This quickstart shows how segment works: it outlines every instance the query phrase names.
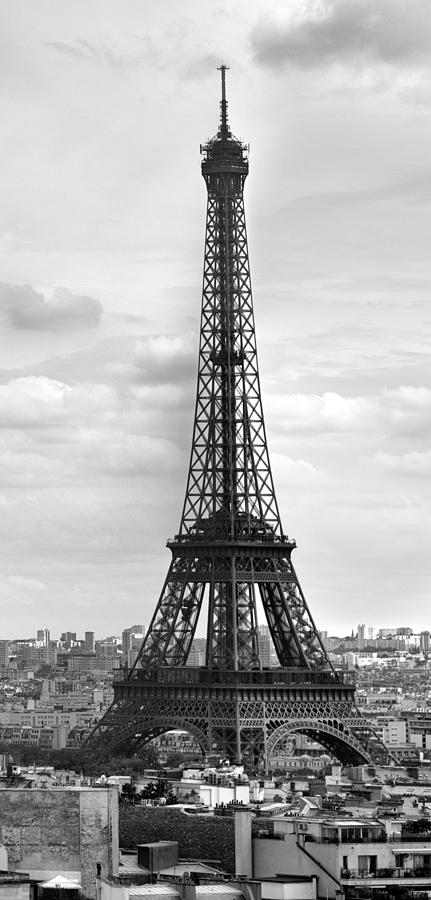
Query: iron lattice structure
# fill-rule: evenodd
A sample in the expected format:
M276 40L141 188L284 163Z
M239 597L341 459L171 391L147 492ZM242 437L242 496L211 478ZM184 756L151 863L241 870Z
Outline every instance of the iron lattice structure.
M217 135L202 147L202 171L208 194L197 394L190 465L179 533L167 544L173 556L156 610L132 670L122 670L114 683L114 702L89 740L89 746L105 755L126 747L130 749L170 729L181 728L195 736L205 752L217 749L234 760L268 761L279 740L296 730L314 737L344 762L366 761L385 752L354 702L354 684L332 668L304 597L290 557L296 544L283 533L271 472L261 400L243 194L248 168L247 147L232 134L228 124L224 66L222 66L221 118ZM257 617L257 596L261 602L280 665L276 669L261 669ZM208 606L205 667L195 668L186 665L205 596Z

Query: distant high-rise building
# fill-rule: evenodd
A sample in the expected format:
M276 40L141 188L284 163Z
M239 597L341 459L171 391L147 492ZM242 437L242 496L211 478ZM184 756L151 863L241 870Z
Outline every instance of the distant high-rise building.
M10 645L9 640L0 640L0 668L4 667L8 667L9 663Z
M94 645L95 633L92 631L86 631L84 637L84 647L87 652L93 652L94 650Z
M96 656L98 659L111 658L116 658L118 655L120 647L119 644L114 641L109 639L101 640L95 642L95 646Z
M196 667L204 667L205 665L206 651L197 649L192 647L190 651L189 656L186 663L187 666Z
M43 646L48 647L50 640L50 632L48 628L37 629L37 642L42 644Z
M206 646L207 642L206 637L195 637L193 640L192 645L192 649L194 649L200 651L206 651Z
M342 659L343 667L348 670L354 670L356 665L356 654L352 652L348 651L342 655Z
M426 652L426 653L430 651L430 632L428 631L422 631L420 634L420 648L422 652Z
M271 664L271 642L269 636L259 634L259 651L260 661L263 668L269 668Z
M383 725L383 738L386 744L390 746L405 745L408 740L408 729L407 722L402 719L398 720L390 720Z
M365 639L365 631L366 627L365 624L358 624L357 629L357 635L358 649L362 649L364 647Z
M69 643L76 642L77 639L76 632L70 632L68 631L61 634L61 641L65 643Z
M258 625L259 654L261 666L265 668L278 666L279 664L274 645L271 636L269 626L265 624Z
M192 642L190 652L186 664L187 666L196 667L204 667L206 660L206 638L195 638Z
M129 628L123 630L122 635L122 645L123 657L127 662L128 658L129 651L138 650L142 643L145 633L145 628L139 624L137 625L133 625ZM126 665L129 665L128 661Z

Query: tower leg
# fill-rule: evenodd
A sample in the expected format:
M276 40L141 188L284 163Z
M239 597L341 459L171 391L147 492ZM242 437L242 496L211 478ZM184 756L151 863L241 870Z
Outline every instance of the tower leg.
M268 763L267 740L267 732L266 709L266 703L264 700L263 705L263 751L264 773L267 777L269 768Z
M241 744L241 736L240 713L240 702L238 696L236 699L235 711L236 715L235 729L236 733L236 764L240 765L242 761Z

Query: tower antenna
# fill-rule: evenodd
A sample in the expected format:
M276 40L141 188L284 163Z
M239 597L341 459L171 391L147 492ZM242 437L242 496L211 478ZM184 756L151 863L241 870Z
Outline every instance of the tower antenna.
M227 111L228 105L226 98L226 89L225 72L230 68L223 64L217 69L221 72L221 79L222 97L220 105L221 111L221 126L220 130L223 135L227 135L228 131Z

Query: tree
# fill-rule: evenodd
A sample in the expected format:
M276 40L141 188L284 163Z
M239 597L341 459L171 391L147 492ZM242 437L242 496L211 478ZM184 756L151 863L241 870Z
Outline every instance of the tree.
M120 796L123 802L127 802L134 805L136 798L136 786L132 783L129 784L125 783L122 788L122 792Z
M181 751L173 751L168 754L166 761L166 766L169 768L176 768L184 766L185 758Z

